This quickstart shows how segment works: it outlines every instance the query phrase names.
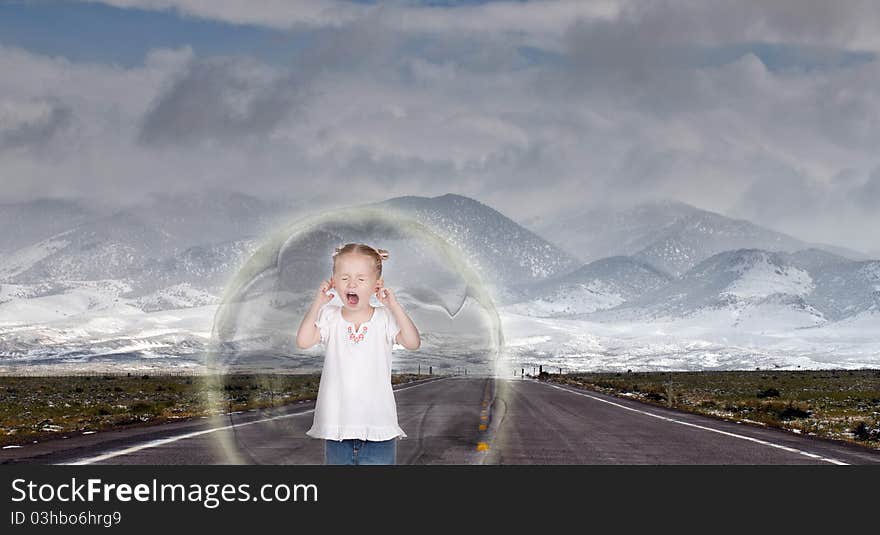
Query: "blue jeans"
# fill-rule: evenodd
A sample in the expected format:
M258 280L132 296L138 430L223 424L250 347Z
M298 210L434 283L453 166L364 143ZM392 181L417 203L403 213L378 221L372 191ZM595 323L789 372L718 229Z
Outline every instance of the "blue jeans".
M382 441L374 441L358 439L325 440L325 464L332 465L364 465L368 464L391 465L396 464L397 437Z

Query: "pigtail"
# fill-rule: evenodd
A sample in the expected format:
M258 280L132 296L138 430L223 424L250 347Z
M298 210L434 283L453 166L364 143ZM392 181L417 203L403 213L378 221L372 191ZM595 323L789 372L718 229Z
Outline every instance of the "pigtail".
M388 251L384 249L375 249L380 258L383 262L387 260L390 256Z

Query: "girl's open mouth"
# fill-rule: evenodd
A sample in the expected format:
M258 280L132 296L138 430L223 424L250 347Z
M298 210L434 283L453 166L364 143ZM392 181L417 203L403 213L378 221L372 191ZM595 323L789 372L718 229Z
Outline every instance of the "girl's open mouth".
M354 292L350 292L346 294L346 299L348 303L348 304L353 305L353 306L358 304L359 300L359 296Z

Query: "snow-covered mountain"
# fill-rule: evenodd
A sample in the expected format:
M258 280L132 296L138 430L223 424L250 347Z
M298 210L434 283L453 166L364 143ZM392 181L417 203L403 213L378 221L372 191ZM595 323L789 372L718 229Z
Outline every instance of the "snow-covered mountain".
M155 195L143 202L108 215L87 221L0 257L0 281L17 285L40 284L49 281L112 280L127 281L135 296L153 292L164 287L186 282L208 289L222 282L229 271L239 264L254 248L253 240L265 233L270 224L288 211L283 203L270 203L239 193L221 192L183 196Z
M507 285L538 281L572 271L581 264L574 256L537 235L496 210L471 198L453 194L434 197L407 196L394 198L374 204L373 206L387 206L410 215L435 229L453 244L463 249L485 277L490 277L503 289Z
M720 252L746 248L793 252L808 245L786 235L765 229L746 221L732 219L710 212L699 210L678 218L648 235L649 245L636 252L633 256L675 276L679 276L704 260Z
M795 328L810 327L880 309L880 261L849 261L821 251L809 250L790 254L752 249L741 249L717 254L702 262L677 279L673 279L670 283L606 311L593 314L591 319L605 321L619 321L694 317L701 314L717 314L714 320L736 326L745 321L779 323Z
M680 276L702 261L720 252L748 248L780 252L793 252L814 247L853 259L866 259L864 255L838 247L815 246L787 235L764 228L747 221L731 218L675 201L658 201L623 209L608 208L569 212L550 218L532 220L529 225L538 235L554 236L553 242L586 262L605 257L619 255L632 256L674 276Z
M852 262L849 258L820 249L812 248L797 251L783 256L795 265L812 273L817 270L837 264L842 264Z
M867 261L827 264L814 269L811 274L815 282L816 289L809 297L810 302L820 309L828 320L836 321L866 313L880 313L880 260Z
M807 271L797 267L780 254L756 249L742 249L717 254L702 262L666 286L643 295L607 313L605 319L660 318L684 317L703 312L717 310L729 311L733 316L731 321L736 322L740 314L768 305L798 309L808 316L807 321L817 323L824 321L821 314L806 303L803 298L815 289L812 279Z
M785 235L678 203L657 203L622 211L563 216L554 227L533 220L535 232L477 200L450 194L432 198L412 196L392 198L377 204L412 214L463 249L485 277L502 291L497 304L508 329L504 334L514 355L557 354L562 358L638 366L639 359L652 359L652 366L693 356L707 363L747 363L752 355L831 355L844 350L853 363L876 357L876 330L880 324L880 260L855 260L848 251L813 247ZM206 345L222 288L279 222L312 211L228 191L180 196L156 195L139 204L108 212L87 209L78 204L29 202L33 214L20 206L0 205L0 221L16 221L18 237L6 240L10 250L0 250L0 357L0 368L11 362L33 364L116 362L121 358L152 365L176 365L182 355L197 354ZM343 225L302 237L279 257L278 279L256 288L268 304L267 317L282 309L295 310L326 274L327 253L346 230ZM394 245L394 282L410 312L456 310L466 293L452 284L424 284L423 258L403 253L407 247ZM43 209L52 223L38 221ZM246 340L259 350L260 339ZM540 235L560 237L551 242Z
M259 245L259 237L251 237L229 241L192 246L177 254L161 260L149 259L142 269L133 275L138 282L138 293L154 292L161 289L175 287L182 284L207 290L217 296L221 295L225 284L246 259L250 257Z
M75 310L97 310L122 300L145 311L201 305L216 302L228 280L278 222L298 214L285 202L270 203L240 193L219 191L184 195L155 194L142 202L85 221L0 256L0 283L7 288L5 303L0 303L0 317L8 322L16 320L11 301L36 296L49 297L75 293L61 299L65 317ZM454 195L433 198L403 197L382 202L429 222L466 251L487 277L504 288L508 283L539 280L576 268L579 262L491 208L470 198ZM294 292L324 274L325 265L301 265L300 258L285 258L286 272L295 275L284 283ZM295 253L306 259L318 258L336 238L332 233L299 245ZM58 308L46 301L29 303L31 312ZM108 291L109 302L96 298L91 294L98 283ZM92 302L85 309L70 302ZM47 320L55 317L54 312L47 314ZM36 319L28 312L28 322ZM35 211L43 206L35 202ZM396 259L398 265L406 259Z
M545 317L574 316L615 307L668 284L671 280L670 276L639 260L624 256L617 256L590 263L570 273L544 281L518 286L521 296L520 302L512 306L508 309L521 314Z

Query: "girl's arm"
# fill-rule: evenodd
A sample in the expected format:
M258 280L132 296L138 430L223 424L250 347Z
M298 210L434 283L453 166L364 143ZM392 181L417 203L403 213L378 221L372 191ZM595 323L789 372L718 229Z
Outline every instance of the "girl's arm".
M400 332L395 336L395 341L408 350L417 350L420 346L420 335L418 329L406 313L390 289L381 286L377 292L377 297L388 309L392 314L397 323L400 328Z
M320 331L316 324L321 307L332 300L333 296L326 293L332 287L332 283L329 279L322 282L322 283L308 311L302 321L297 332L296 343L297 348L302 349L307 349L320 342Z
M389 308L398 324L400 331L395 338L396 342L409 350L417 350L420 346L420 335L417 328L399 303L395 303L394 305L390 305Z

